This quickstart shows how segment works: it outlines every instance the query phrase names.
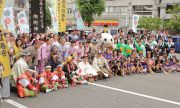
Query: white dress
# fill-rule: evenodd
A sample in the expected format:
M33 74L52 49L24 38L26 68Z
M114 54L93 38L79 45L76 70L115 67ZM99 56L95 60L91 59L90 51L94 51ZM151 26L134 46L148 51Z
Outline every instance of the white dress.
M86 63L85 64L82 60L82 62L78 63L78 66L81 71L80 75L90 75L97 76L98 75L96 70L93 68L92 67L88 62Z

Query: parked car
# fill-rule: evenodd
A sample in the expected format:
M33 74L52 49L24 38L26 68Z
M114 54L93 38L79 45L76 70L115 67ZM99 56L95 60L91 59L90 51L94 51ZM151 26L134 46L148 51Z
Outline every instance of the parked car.
M175 45L175 51L176 53L180 53L180 36L172 36L173 41Z

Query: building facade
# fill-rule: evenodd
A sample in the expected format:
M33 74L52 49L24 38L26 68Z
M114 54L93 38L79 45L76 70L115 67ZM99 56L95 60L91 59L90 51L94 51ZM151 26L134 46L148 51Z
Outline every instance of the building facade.
M165 19L170 18L171 15L167 13L167 8L173 4L180 4L180 0L105 0L105 11L101 14L103 15L95 17L95 21L92 24L92 26L95 26L99 28L102 28L104 24L108 24L110 29L125 28L131 28L132 17L134 13L135 14L137 15L144 16L159 17ZM68 26L75 25L74 17L72 7L74 3L74 0L67 0L68 14L67 13L68 19Z

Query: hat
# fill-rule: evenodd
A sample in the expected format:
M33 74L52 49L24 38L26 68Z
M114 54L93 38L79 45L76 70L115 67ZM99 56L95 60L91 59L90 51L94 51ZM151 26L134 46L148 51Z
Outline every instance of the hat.
M71 55L72 58L76 57L76 53L74 53L72 54Z
M35 73L35 71L31 69L27 69L27 71L31 73Z
M64 63L60 64L56 67L58 68L59 67L63 67L65 65L63 64Z
M49 66L45 66L45 69L50 68L52 67L48 65Z
M98 54L102 54L103 53L100 49L97 53Z
M30 52L28 51L23 51L21 54L21 56L31 56Z
M73 57L72 56L68 56L66 59L66 63L70 62L71 61Z

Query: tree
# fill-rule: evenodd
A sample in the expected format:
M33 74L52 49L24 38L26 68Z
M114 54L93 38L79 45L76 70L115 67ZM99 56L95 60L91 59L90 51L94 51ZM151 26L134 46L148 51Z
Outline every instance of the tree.
M50 28L51 24L51 16L49 8L50 4L49 5L46 1L45 10L45 23L46 27L49 26Z
M180 5L174 5L173 8L168 10L169 13L173 15L172 16L169 20L165 20L164 23L164 27L165 29L169 29L172 33L176 33L179 34L180 32Z
M157 30L161 28L162 26L163 21L159 18L157 17L141 17L138 24L138 28L142 28L150 30Z
M91 26L91 24L94 20L94 15L101 15L102 13L105 9L105 7L104 0L78 0L79 10L81 14L82 18L88 25L89 26Z

